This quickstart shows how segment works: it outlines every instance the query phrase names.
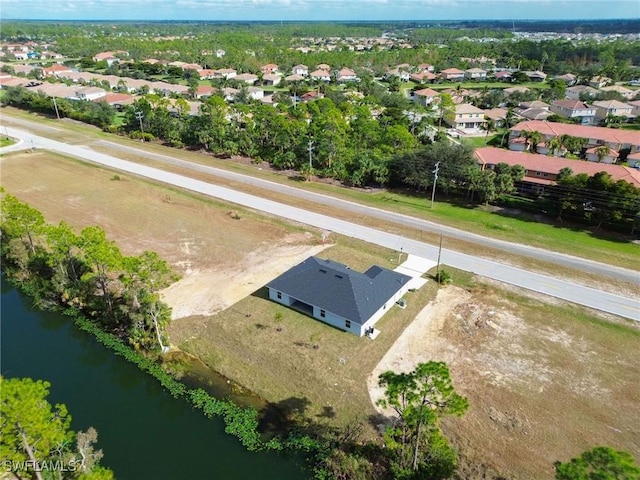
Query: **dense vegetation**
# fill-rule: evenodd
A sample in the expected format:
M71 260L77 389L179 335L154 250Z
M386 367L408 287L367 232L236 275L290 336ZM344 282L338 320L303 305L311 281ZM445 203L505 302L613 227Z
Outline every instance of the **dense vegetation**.
M3 194L0 204L1 208L0 227L2 271L30 295L38 306L70 308L95 321L106 331L113 333L137 349L152 351L162 349L166 342L165 328L170 320L170 309L160 300L159 291L178 278L156 253L146 252L138 256L124 256L113 241L108 240L103 229L99 227L86 227L78 235L64 221L57 225L47 224L40 212L10 195Z
M0 457L5 471L11 472L18 478L55 478L69 480L110 480L114 478L113 471L98 465L103 455L101 450L93 450L98 438L97 430L90 426L86 432L73 432L70 428L71 418L64 404L51 405L47 400L50 384L44 381L34 381L28 378L19 378L6 379L0 376L0 387L2 394L0 405Z

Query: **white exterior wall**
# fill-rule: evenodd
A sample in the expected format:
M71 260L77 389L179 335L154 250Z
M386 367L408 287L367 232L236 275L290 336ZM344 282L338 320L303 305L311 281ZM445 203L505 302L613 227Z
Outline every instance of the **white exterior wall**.
M367 329L374 326L380 318L386 314L390 310L391 310L396 303L398 301L408 292L409 288L409 282L408 282L399 290L375 313L369 318L369 320L362 325L360 336L364 335Z
M323 318L321 315L321 309L316 306L312 306L313 310L313 318L319 321L326 323L339 329L359 336L363 336L367 329L374 326L380 318L382 318L388 311L392 309L396 302L402 298L408 291L409 287L409 281L399 290L377 311L362 325L352 320L348 329L346 326L346 319L331 312L326 310ZM297 301L283 292L280 292L282 298L278 299L278 291L269 287L269 298L273 301L288 306Z

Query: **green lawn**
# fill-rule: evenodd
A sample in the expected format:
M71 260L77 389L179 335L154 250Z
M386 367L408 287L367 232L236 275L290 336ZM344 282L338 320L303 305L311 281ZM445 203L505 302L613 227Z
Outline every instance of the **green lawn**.
M497 134L493 134L489 135L485 135L477 137L465 137L461 139L462 143L471 147L475 149L475 148L484 147L491 144L492 140L501 135Z
M0 137L0 148L8 146L14 144L15 142L14 140L5 136L1 136L3 137Z

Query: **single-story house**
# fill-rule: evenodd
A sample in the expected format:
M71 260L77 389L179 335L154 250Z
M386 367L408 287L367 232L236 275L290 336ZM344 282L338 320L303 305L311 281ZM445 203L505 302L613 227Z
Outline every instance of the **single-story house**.
M545 81L547 76L544 72L535 70L537 71L525 71L524 74L528 77L530 81L535 82L543 82Z
M589 86L593 87L594 88L599 89L607 85L611 84L612 80L611 78L604 76L595 76L589 80Z
M437 78L437 77L434 73L426 71L424 72L410 74L410 80L419 83L434 82Z
M496 127L499 127L503 125L506 118L508 114L508 110L504 108L494 108L492 109L484 110L484 114L486 119L491 119Z
M77 88L74 95L66 98L74 100L86 100L93 101L101 98L106 97L107 93L103 88L88 86L90 87L85 87Z
M130 105L134 103L136 99L134 96L128 94L118 93L108 93L105 96L97 98L92 101L97 102L103 102L108 104L114 107L120 111L126 107L124 106Z
M313 80L328 82L331 81L331 73L327 70L317 69L319 70L314 71L310 74L310 78Z
M632 108L632 115L637 116L635 117L640 116L640 98L639 100L635 100L628 102L628 106L629 104Z
M338 71L336 77L338 83L344 83L352 81L357 81L358 79L357 74L352 70L348 68L343 68Z
M372 334L375 323L399 300L405 295L409 288L411 277L391 270L374 265L363 273L352 270L347 266L331 260L326 260L315 257L309 257L301 263L287 271L267 284L270 299L304 313L318 320L345 331L361 336Z
M282 80L282 76L278 74L266 74L264 75L263 76L263 84L266 85L270 85L274 86L278 85L281 81Z
M629 155L640 151L640 137L636 131L593 126L578 125L539 121L526 121L518 124L511 128L509 144L509 148L512 149L511 143L525 132L530 131L539 131L544 137L544 141L564 135L587 139L587 148L606 144L611 148L618 151L627 150Z
M239 74L234 77L238 82L241 82L249 85L253 85L258 80L258 76L254 74L248 73L241 73L243 74Z
M565 85L570 86L574 85L577 79L575 75L570 73L566 73L566 74L554 77L554 79L564 81Z
M267 64L260 67L262 73L266 75L269 74L277 74L278 72L278 65L276 64Z
M498 71L494 73L494 77L499 81L509 82L512 81L512 73L506 70L501 70L503 71Z
M628 155L627 159L626 160L629 168L633 168L640 169L640 152L639 152L632 154Z
M529 92L530 90L529 88L522 86L515 86L513 87L509 87L504 89L503 92L507 96L515 94L524 94Z

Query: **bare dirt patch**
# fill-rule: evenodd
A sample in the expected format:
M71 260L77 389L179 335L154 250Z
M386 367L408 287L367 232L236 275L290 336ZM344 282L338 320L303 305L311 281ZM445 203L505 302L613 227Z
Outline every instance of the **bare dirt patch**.
M210 315L236 302L299 261L324 249L319 234L308 229L299 228L235 206L214 201L121 174L44 152L11 155L2 158L2 184L7 191L41 211L49 222L65 221L77 229L99 224L127 255L138 254L145 250L155 250L183 276L182 280L169 288L163 295L167 303L174 308L173 316L177 318L192 315Z
M304 260L311 255L316 255L329 245L319 245L311 246L303 244L301 245L284 245L272 247L266 247L250 252L235 266L219 270L213 269L202 271L190 265L183 278L166 289L162 293L163 300L172 307L172 317L175 319L197 315L213 315L233 305L288 269ZM301 239L310 242L311 233ZM294 239L285 238L284 243Z
M577 307L550 304L484 284L469 292L452 286L440 291L436 299L423 310L376 367L368 382L372 401L383 395L376 383L377 375L387 369L410 371L419 361L438 360L449 364L456 389L470 399L470 409L464 417L443 421L444 430L461 452L461 478L495 478L499 475L522 479L553 478L553 461L565 461L596 445L608 445L630 452L640 458L640 415L637 379L640 372L640 335L637 328L604 322Z

